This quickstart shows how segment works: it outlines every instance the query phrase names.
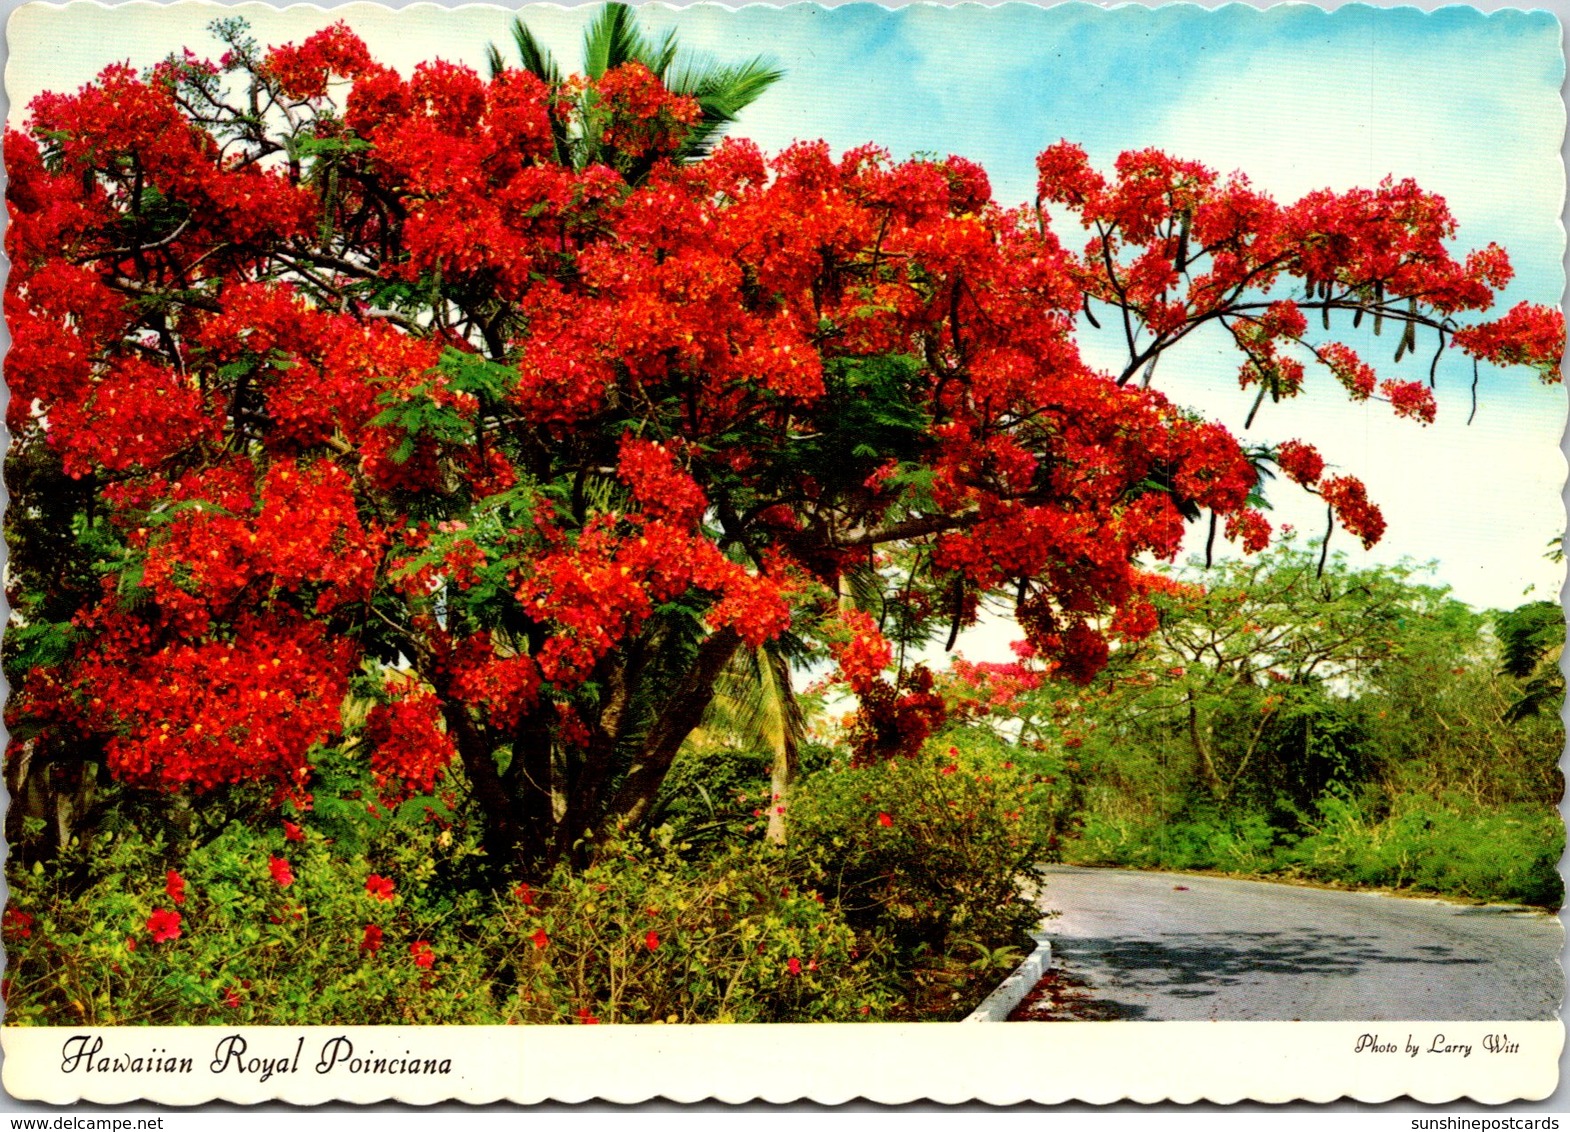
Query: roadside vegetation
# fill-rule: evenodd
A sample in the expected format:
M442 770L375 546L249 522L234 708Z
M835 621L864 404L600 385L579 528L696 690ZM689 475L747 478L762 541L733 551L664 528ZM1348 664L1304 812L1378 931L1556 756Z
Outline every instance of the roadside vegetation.
M1563 619L1557 604L1537 601L1506 612L1481 613L1454 600L1411 567L1352 568L1334 557L1321 574L1315 555L1287 543L1255 559L1182 572L1160 599L1161 627L1142 643L1119 651L1099 677L1083 689L1029 677L1029 665L970 669L978 703L1023 680L1030 684L988 708L992 726L1073 754L1074 807L1061 857L1074 863L1274 876L1559 907L1563 828L1559 817Z

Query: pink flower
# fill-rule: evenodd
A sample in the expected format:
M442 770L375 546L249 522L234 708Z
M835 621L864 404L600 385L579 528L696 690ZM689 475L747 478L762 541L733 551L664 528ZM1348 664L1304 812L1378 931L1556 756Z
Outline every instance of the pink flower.
M177 938L181 935L181 914L170 910L160 909L154 911L148 918L146 926L152 937L153 942L158 943Z

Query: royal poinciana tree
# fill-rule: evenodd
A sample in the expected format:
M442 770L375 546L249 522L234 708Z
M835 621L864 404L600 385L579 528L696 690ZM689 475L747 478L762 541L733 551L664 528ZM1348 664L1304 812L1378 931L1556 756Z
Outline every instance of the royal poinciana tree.
M1260 548L1270 529L1251 501L1261 465L1273 460L1367 544L1384 524L1362 487L1299 441L1247 452L1227 429L1176 407L1150 381L1162 353L1209 324L1226 329L1242 352L1242 384L1280 401L1321 372L1420 421L1435 411L1428 385L1384 380L1328 332L1364 319L1390 324L1403 349L1455 345L1488 362L1527 364L1556 381L1564 326L1556 311L1523 305L1494 323L1469 322L1511 274L1497 246L1454 259L1446 205L1407 181L1280 204L1246 183L1152 151L1127 154L1104 176L1067 142L1042 153L1037 204L1000 208L979 166L802 143L769 160L744 141L689 145L704 109L634 60L585 76L429 62L406 77L378 64L344 25L265 51L230 22L221 59L178 56L144 74L117 65L76 93L39 96L23 131L7 133L13 606L12 783L98 764L132 787L199 793L245 781L274 783L279 806L306 807L321 751L357 751L390 795L424 791L460 763L499 867L529 872L643 818L727 663L788 633L825 649L861 705L853 741L863 761L915 751L943 710L922 668L892 663L896 643L950 635L1000 595L1059 677L1088 679L1116 644L1155 628L1144 561L1175 556L1188 519L1219 515L1225 536ZM1113 374L1086 365L1075 343L1081 319L1123 328L1129 360ZM1059 239L1046 215L1055 204L1088 227Z

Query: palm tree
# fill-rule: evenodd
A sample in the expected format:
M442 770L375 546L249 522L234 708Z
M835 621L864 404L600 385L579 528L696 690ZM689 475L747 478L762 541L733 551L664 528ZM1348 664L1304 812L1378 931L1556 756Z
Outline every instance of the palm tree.
M657 43L647 38L638 27L634 10L622 2L607 3L584 34L584 74L597 80L609 70L630 62L642 63L671 93L695 98L702 113L675 156L679 162L704 158L739 114L784 74L761 55L734 66L689 58L679 61L675 32L669 32ZM550 52L537 40L521 19L515 20L512 33L522 67L554 89L562 85L564 76ZM565 121L551 114L557 162L580 170L607 158L596 137L570 137ZM499 48L491 44L488 62L493 78L507 67ZM635 183L648 173L650 163L639 163L627 174L628 183Z
M716 692L700 725L687 740L693 752L738 744L742 749L768 752L771 760L771 778L766 837L769 843L780 847L786 843L786 812L790 789L799 769L799 752L806 733L807 715L794 691L790 672L791 658L804 659L807 651L799 639L789 635L759 647L739 649L716 679Z

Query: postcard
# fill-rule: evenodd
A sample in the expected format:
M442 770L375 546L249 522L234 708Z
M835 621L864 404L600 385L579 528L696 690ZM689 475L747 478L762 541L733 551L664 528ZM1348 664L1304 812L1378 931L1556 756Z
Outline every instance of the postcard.
M793 1101L1534 1101L1555 1092L1561 1052L1564 489L1563 34L1552 12L1451 8L960 5L294 7L80 2L16 6L7 22L6 846L3 1087L21 1101Z

